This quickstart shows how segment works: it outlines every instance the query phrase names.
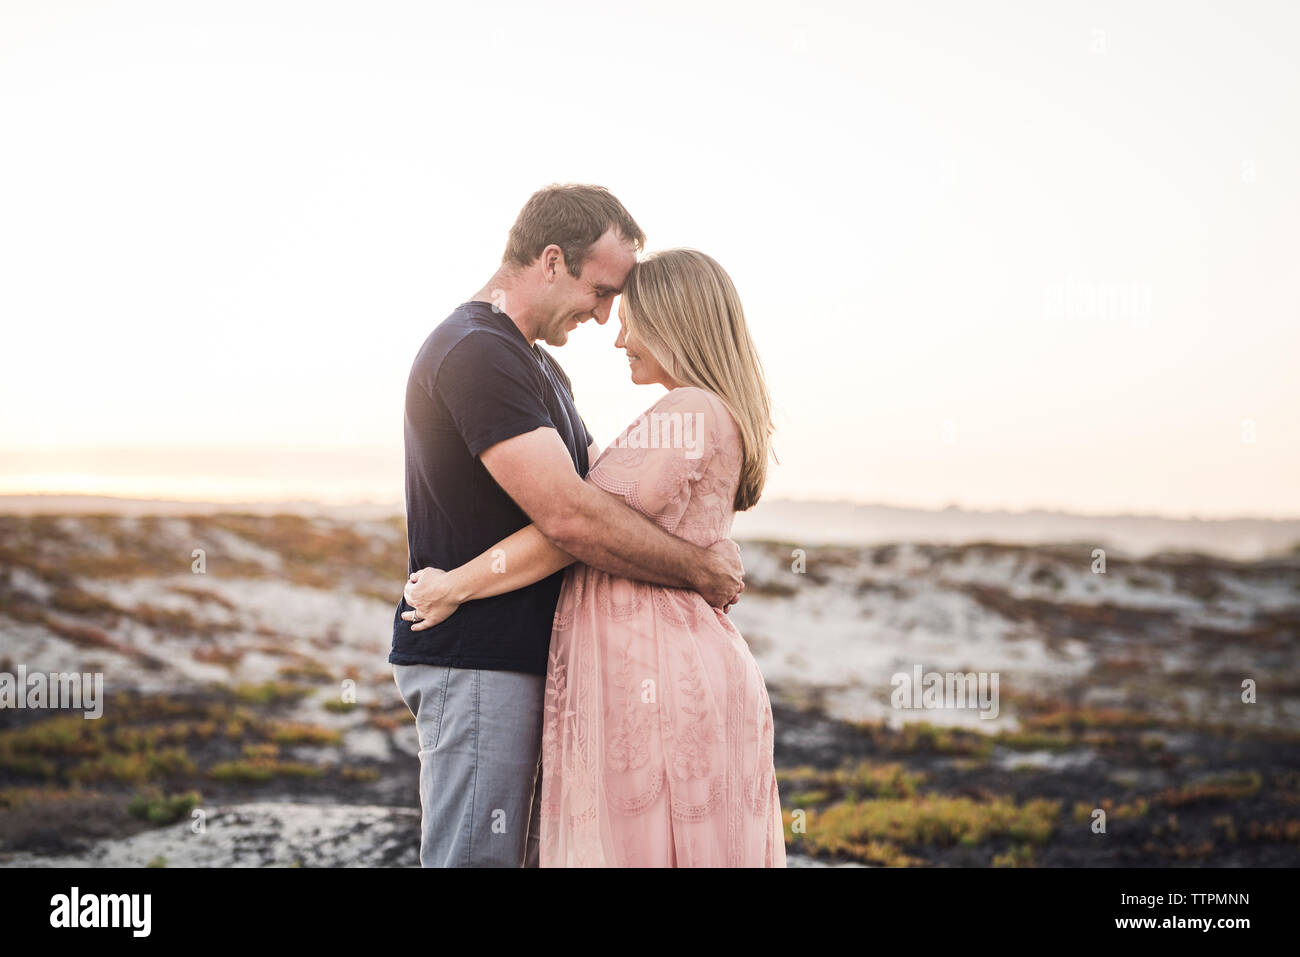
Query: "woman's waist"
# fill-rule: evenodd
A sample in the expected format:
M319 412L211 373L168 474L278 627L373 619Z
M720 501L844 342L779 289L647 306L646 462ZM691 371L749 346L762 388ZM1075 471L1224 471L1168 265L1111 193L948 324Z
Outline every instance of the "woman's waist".
M564 579L560 597L570 593L579 593L587 588L600 587L657 597L685 604L701 604L705 607L709 607L706 600L697 592L687 587L671 586L613 574L583 563L574 563Z
M586 604L617 617L629 617L637 614L658 612L674 620L697 624L707 622L715 624L722 630L739 637L739 633L724 613L710 605L704 597L689 588L674 587L615 575L578 562L566 573L556 612L566 618Z

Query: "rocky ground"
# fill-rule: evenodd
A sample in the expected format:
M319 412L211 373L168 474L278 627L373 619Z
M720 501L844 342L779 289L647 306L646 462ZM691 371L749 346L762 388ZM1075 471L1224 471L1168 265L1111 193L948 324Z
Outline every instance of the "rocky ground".
M776 711L776 752L792 863L957 866L1148 865L1296 865L1300 854L1300 554L1242 562L1196 554L1107 555L1103 573L1090 543L1024 546L998 544L831 546L746 541L747 593L732 614L766 675ZM0 863L12 865L401 866L417 863L416 733L385 664L393 610L406 566L401 519L207 513L194 516L0 516L0 670L102 672L108 699L101 720L45 710L0 709ZM893 676L924 670L998 676L997 717L971 707L895 708ZM1254 701L1243 702L1243 682L1254 683Z

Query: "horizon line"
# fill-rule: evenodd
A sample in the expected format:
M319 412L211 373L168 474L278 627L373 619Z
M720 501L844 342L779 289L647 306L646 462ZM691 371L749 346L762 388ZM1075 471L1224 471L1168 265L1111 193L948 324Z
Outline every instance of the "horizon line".
M839 497L794 498L781 496L761 500L758 505L829 506L938 514L958 512L971 515L1029 516L1039 514L1089 519L1136 519L1181 522L1225 523L1232 522L1285 523L1300 522L1300 514L1276 516L1252 514L1217 515L1177 514L1148 512L1086 511L1036 505L1023 508L980 508L951 503L943 507L860 501ZM112 495L89 492L32 492L0 492L0 514L4 514L6 503L22 500L87 500L97 502L143 505L187 506L237 509L242 506L264 509L278 506L329 509L370 508L405 512L405 501L361 498L336 501L306 498L227 499Z

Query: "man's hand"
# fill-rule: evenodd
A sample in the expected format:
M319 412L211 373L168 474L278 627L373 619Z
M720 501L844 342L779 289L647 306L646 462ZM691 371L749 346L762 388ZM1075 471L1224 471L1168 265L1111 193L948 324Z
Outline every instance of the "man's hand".
M744 586L743 579L744 571L739 549L735 542L729 539L723 539L710 546L704 553L705 560L692 587L712 606L727 611L739 598Z

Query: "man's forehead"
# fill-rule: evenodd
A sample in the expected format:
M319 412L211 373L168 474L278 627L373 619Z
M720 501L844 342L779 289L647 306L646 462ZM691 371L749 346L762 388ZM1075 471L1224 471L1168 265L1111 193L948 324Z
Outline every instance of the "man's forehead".
M606 243L610 236L606 235L596 246L585 260L582 275L593 287L615 291L621 290L628 274L636 261L636 250L633 244L619 239L612 243Z

